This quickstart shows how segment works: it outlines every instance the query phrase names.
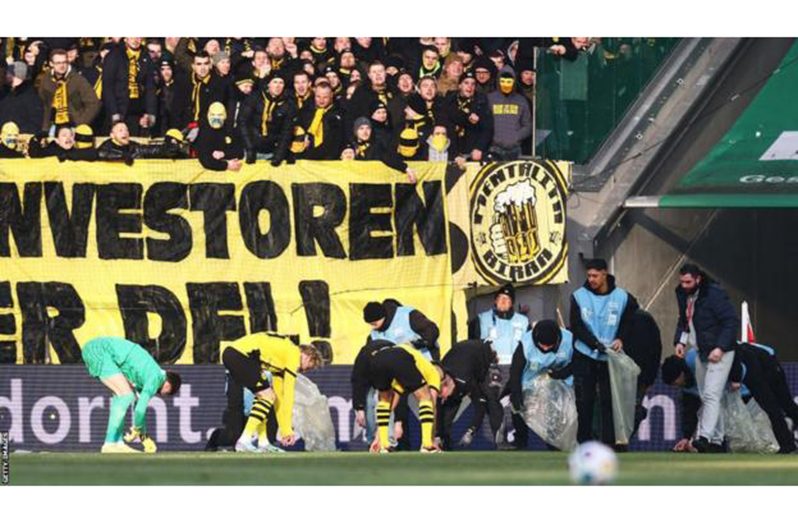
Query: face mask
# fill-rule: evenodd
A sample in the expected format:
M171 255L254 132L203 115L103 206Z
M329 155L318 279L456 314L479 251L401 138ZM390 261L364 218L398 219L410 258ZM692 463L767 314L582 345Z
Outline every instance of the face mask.
M512 93L515 84L515 80L511 78L501 78L499 81L499 88L502 93L506 95Z
M439 152L443 152L447 146L448 138L444 135L433 135L430 141L430 145L435 151Z
M213 102L210 106L208 110L208 121L210 126L215 129L221 129L226 119L226 110L223 104L217 102Z
M17 148L18 141L19 129L15 123L11 122L7 122L6 124L2 126L2 130L0 130L0 141L8 148L14 150Z

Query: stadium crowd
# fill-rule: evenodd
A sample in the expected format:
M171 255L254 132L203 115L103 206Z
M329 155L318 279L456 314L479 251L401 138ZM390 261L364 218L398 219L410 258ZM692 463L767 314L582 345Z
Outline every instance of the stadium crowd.
M58 156L59 160L110 160L131 163L137 158L198 158L208 170L235 170L260 158L276 165L297 159L332 160L336 159L379 160L413 178L407 160L458 161L512 160L531 152L532 118L535 87L535 48L572 61L591 44L591 38L320 38L149 38L8 38L0 40L4 85L0 85L0 123L2 127L1 158ZM94 150L95 136L110 136ZM29 142L21 143L20 135L31 135Z

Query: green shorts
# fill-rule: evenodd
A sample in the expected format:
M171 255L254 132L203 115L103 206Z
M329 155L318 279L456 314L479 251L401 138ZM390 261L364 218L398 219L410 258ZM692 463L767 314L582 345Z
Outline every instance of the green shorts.
M92 340L85 345L82 350L82 357L89 374L93 377L101 380L117 374L122 374L121 370L113 359L113 352L109 346L101 340Z

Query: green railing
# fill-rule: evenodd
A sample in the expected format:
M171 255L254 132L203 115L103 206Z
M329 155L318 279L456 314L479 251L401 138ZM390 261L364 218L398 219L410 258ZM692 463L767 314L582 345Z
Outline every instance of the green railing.
M677 38L600 38L586 51L580 52L578 58L573 62L548 54L545 49L539 49L537 63L537 98L536 121L539 144L536 150L538 156L572 161L578 164L586 164L612 130L620 121L629 107L679 41ZM541 142L542 133L547 135Z

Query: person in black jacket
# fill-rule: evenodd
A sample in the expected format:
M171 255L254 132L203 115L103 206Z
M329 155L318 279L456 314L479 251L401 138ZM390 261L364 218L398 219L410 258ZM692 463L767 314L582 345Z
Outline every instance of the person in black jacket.
M305 133L304 150L296 156L299 158L317 160L337 160L340 155L343 143L343 120L339 111L333 101L333 94L331 86L325 81L316 86L314 94L314 104L305 106L306 108L298 115L298 124Z
M361 116L369 117L369 110L373 105L376 100L382 101L387 106L394 95L387 82L386 70L384 64L379 61L372 61L368 67L368 81L360 85L354 93L347 107L345 127L350 129L355 119Z
M453 378L455 385L452 395L443 403L438 411L438 433L443 450L452 449L452 430L456 415L464 398L468 396L475 409L480 405L484 406L480 411L484 414L487 401L486 389L489 385L489 369L498 359L489 342L481 340L467 340L454 344L441 361L445 370ZM469 446L477 429L481 424L482 418L475 415L474 420L461 441L461 446Z
M633 315L639 306L634 296L615 284L615 277L609 274L606 260L597 258L586 261L586 282L571 295L570 329L575 338L572 364L578 421L577 439L580 443L598 438L593 432L594 422L594 409L597 397L600 410L600 440L607 445L615 445L615 440L607 350L621 351L627 343Z
M474 161L482 161L484 156L488 151L493 134L493 117L489 110L487 99L484 94L476 92L476 81L472 72L468 71L461 76L457 92L450 92L444 102L444 111L450 123L454 129L453 138L455 154Z
M798 420L798 408L790 391L782 368L775 356L775 352L771 347L754 343L736 343L732 368L729 375L729 379L732 389L739 389L742 385L746 386L751 395L769 418L774 435L779 445L779 453L785 454L796 452L796 445L793 433L789 429L785 421L785 415L791 418L794 429Z
M175 91L173 103L174 107L173 112L176 116L176 121L172 124L179 129L185 129L191 121L198 123L204 119L210 105L214 102L221 102L226 105L226 95L223 82L212 73L211 59L206 52L200 51L195 54L192 60L192 73L187 76L175 76Z
M142 47L142 37L129 37L124 39L124 44L117 46L109 52L102 64L102 102L110 125L118 121L124 121L133 136L149 135L150 129L155 125L157 113L156 76L158 72L149 55Z
M208 109L207 116L200 126L195 145L200 162L205 169L216 171L238 171L241 167L241 159L243 155L243 150L240 143L231 134L225 124L227 118L226 107L220 102L213 102Z
M257 154L271 155L271 166L279 166L286 157L293 135L294 120L296 115L296 107L290 96L286 93L284 77L279 72L272 74L265 89L248 98L246 103L241 108L238 121L245 150L246 162L250 164L255 162Z
M42 101L33 85L32 81L28 80L28 66L23 62L16 62L9 66L6 75L10 89L5 97L0 102L0 122L12 121L17 124L21 133L30 134L35 134L40 130L44 111Z
M720 402L726 382L734 360L735 341L739 323L734 307L725 291L717 285L695 264L689 263L680 268L680 284L675 290L679 315L674 336L675 355L683 358L688 347L698 348L698 360L696 364L696 377L703 407L698 429L698 436L693 445L700 452L706 452L711 443L721 444L724 437L723 421L720 416Z
M141 144L130 140L130 135L127 125L124 121L119 120L113 124L109 139L102 143L97 150L98 160L111 161L123 161L127 166L132 166L135 159L158 158L179 158L181 154L179 148L174 146L170 141L162 144Z
M628 334L625 351L642 370L638 378L638 382L633 435L642 421L647 418L647 409L641 405L647 392L655 383L660 364L662 353L662 347L660 330L653 316L643 309L639 309L633 313L631 325Z
M403 173L407 174L410 183L416 183L415 173L394 149L390 148L390 145L379 139L374 136L371 122L368 118L360 117L354 121L353 138L353 147L355 154L354 160L375 160L383 162L388 167Z

